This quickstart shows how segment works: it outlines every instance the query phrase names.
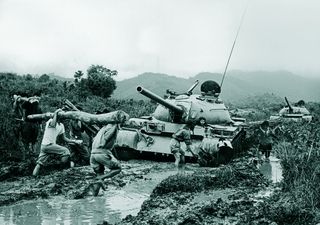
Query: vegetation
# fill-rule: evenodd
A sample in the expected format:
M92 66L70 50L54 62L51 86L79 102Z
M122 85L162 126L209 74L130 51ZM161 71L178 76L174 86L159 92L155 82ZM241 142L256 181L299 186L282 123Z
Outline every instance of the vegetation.
M263 176L263 175L257 172L256 168L249 163L242 163L244 162L239 160L235 160L228 165L223 165L214 170L210 171L206 170L205 172L199 171L190 176L173 175L164 180L153 190L152 195L153 196L165 195L170 193L179 192L190 192L194 193L215 188L236 187L254 187L256 188L269 185Z
M292 219L284 224L311 224L319 219L320 203L320 188L319 184L320 180L320 124L318 119L316 119L311 123L289 123L284 125L282 139L275 147L275 152L278 158L280 158L283 170L282 192L276 197L276 201L270 215L277 218L282 223L289 218Z
M239 117L244 117L249 121L265 120L266 119L273 115L277 114L279 111L284 105L284 99L283 99L278 96L273 94L265 93L266 94L250 96L244 99L233 101L226 102L226 106L227 104L231 110L241 108L239 109L244 109L244 112L237 112L237 110L234 111L236 111L234 116Z
M93 65L88 70L86 75L81 71L76 71L74 75L74 82L64 81L53 79L48 75L44 74L39 77L28 75L21 76L11 73L0 73L0 127L1 131L0 140L0 160L13 159L19 159L21 154L20 145L17 135L20 123L15 116L12 109L12 94L18 94L22 96L30 96L37 95L41 97L40 105L43 111L53 111L58 108L62 107L62 100L67 99L87 112L94 113L107 107L111 110L121 109L125 111L132 117L138 117L151 114L156 106L149 101L128 99L118 100L110 98L116 87L116 83L113 78L117 73L99 65ZM268 217L279 224L311 224L319 218L320 204L320 164L320 124L319 119L320 103L307 103L307 107L313 114L315 118L312 123L290 123L284 124L280 140L274 147L277 157L281 159L283 170L283 176L282 189L263 209ZM153 193L162 194L178 190L188 193L199 186L217 185L221 183L219 177L225 177L240 178L239 171L231 171L227 165L219 176L208 178L198 175L188 180L177 180L175 176L169 178L170 183L162 182ZM246 117L250 120L257 120L266 119L272 114L276 113L284 104L282 99L277 98L273 95L264 95L233 104L231 108L240 107L246 109L250 108Z
M130 99L124 100L116 100L109 97L116 88L116 83L113 77L116 76L116 71L112 71L100 65L93 65L88 69L86 78L82 71L75 71L74 81L63 81L52 78L48 75L44 74L39 77L28 75L21 76L13 73L0 73L0 128L2 132L0 139L0 151L1 153L0 160L13 159L19 160L21 155L21 148L18 136L20 119L14 115L12 106L13 100L13 95L16 94L27 97L36 95L41 97L40 104L43 112L52 112L58 108L63 108L62 103L64 99L68 99L74 104L81 107L85 112L93 113L100 111L106 108L110 110L115 110L120 109L126 111L131 117L137 117L151 114L156 106L149 101L138 101Z
M93 65L88 68L87 73L87 78L83 78L83 74L82 71L77 71L74 76L75 78L75 85L77 90L81 97L85 97L89 95L99 96L103 98L107 98L110 97L113 92L116 88L116 83L114 79L113 78L117 73L116 71L112 71L103 66L99 65Z

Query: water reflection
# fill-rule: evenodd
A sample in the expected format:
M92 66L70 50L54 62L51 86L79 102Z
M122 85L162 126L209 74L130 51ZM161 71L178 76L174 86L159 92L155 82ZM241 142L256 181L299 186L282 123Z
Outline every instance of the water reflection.
M107 219L112 222L120 221L121 212L107 211L106 202L105 198L100 197L92 199L74 200L66 200L60 197L61 198L55 198L48 200L41 200L24 202L19 204L0 208L0 224L9 225L13 224L22 225L33 224L35 225L40 224L45 225L58 224L62 224L66 225L70 224L94 224L101 223L103 219Z
M282 169L280 164L280 160L272 156L270 156L269 161L266 161L262 163L259 167L259 169L264 176L268 179L269 179L274 183L280 182L282 179Z
M58 224L65 225L75 225L82 224L91 225L101 223L105 220L111 223L119 222L120 220L130 214L135 216L139 211L143 202L147 199L154 188L161 180L177 172L174 171L166 171L153 174L149 174L143 179L132 182L120 189L110 187L104 194L97 197L88 197L85 199L73 200L69 200L62 197L56 197L46 200L39 200L25 201L15 205L0 207L0 225L54 225Z
M144 193L140 194L123 190L111 190L101 196L97 197L89 197L85 199L75 200L67 200L62 197L57 197L47 200L26 201L12 206L2 207L0 209L0 224L7 225L17 224L18 225L40 224L44 225L59 224L69 225L78 224L96 224L100 223L104 220L114 223L119 221L126 216L130 214L132 215L136 215L140 209L143 201L147 199L150 193Z

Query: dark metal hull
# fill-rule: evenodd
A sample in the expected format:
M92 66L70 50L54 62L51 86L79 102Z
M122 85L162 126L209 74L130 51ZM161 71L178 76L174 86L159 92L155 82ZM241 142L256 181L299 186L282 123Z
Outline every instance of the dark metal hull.
M151 136L155 140L153 144L149 146L144 143L143 141L139 142L135 141L136 137L134 132L126 131L123 136L123 140L119 140L118 145L114 148L113 152L117 159L126 161L131 159L146 160L158 161L163 162L175 162L174 155L170 151L169 147L171 138L165 136L157 135ZM244 151L244 147L245 131L241 129L233 138L231 141L233 148L233 155L224 156L222 152L221 157L222 160L222 156L227 159L222 161L230 161L234 157ZM192 163L196 163L198 160L198 158L194 156L189 152L186 152L186 162ZM201 142L202 141L198 138L192 140L194 149L193 148L194 153L198 154L198 147ZM186 147L183 145L183 150ZM125 144L122 143L125 142Z
M143 160L148 160L162 162L174 162L175 160L173 154L165 153L161 153L145 151L141 151L136 149L121 147L116 147L113 151L114 154L117 159L126 161L134 159ZM192 156L186 156L186 162L191 163L196 163L198 159Z

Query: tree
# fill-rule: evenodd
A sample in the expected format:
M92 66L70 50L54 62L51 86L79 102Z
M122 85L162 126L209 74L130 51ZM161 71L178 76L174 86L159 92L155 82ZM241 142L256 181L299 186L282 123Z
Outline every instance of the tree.
M22 76L26 79L24 80L31 81L33 80L33 78L31 74L27 74L27 75Z
M44 74L40 76L38 80L40 82L48 82L50 80L50 76L46 74Z
M77 70L79 71L76 71L74 75L75 81L77 83L80 81L84 74L81 70Z
M116 83L113 77L117 74L116 71L112 71L101 65L92 65L88 68L87 73L87 78L85 82L81 83L94 95L106 98L110 97L113 92L116 88Z
M117 71L116 70L112 70L108 69L105 67L101 65L91 65L87 71L88 75L90 74L97 73L103 74L107 76L113 76L117 75Z

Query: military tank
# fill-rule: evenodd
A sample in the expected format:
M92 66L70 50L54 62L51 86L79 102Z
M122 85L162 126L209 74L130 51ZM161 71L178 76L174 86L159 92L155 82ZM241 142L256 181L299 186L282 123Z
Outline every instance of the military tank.
M157 107L152 115L146 116L139 118L130 118L128 126L123 127L123 129L119 131L117 140L115 146L114 153L118 158L123 160L136 159L144 159L160 161L173 161L174 157L170 151L169 145L172 135L183 126L190 121L196 124L191 136L193 149L192 152L186 152L186 161L196 161L199 151L199 147L203 140L208 134L209 129L214 136L213 140L217 143L220 138L224 138L230 141L235 151L240 151L245 132L241 125L244 119L239 119L234 120L230 115L228 110L219 96L221 89L219 85L214 81L206 81L201 86L201 94L193 94L193 90L199 85L198 79L185 93L178 94L175 92L167 90L168 95L166 99L159 96L141 86L137 86L137 92L158 103Z
M298 101L294 106L291 105L288 100L286 96L285 98L286 106L281 109L277 115L270 116L270 121L308 121L308 122L312 121L312 116L311 114L305 106L305 102L302 100Z

